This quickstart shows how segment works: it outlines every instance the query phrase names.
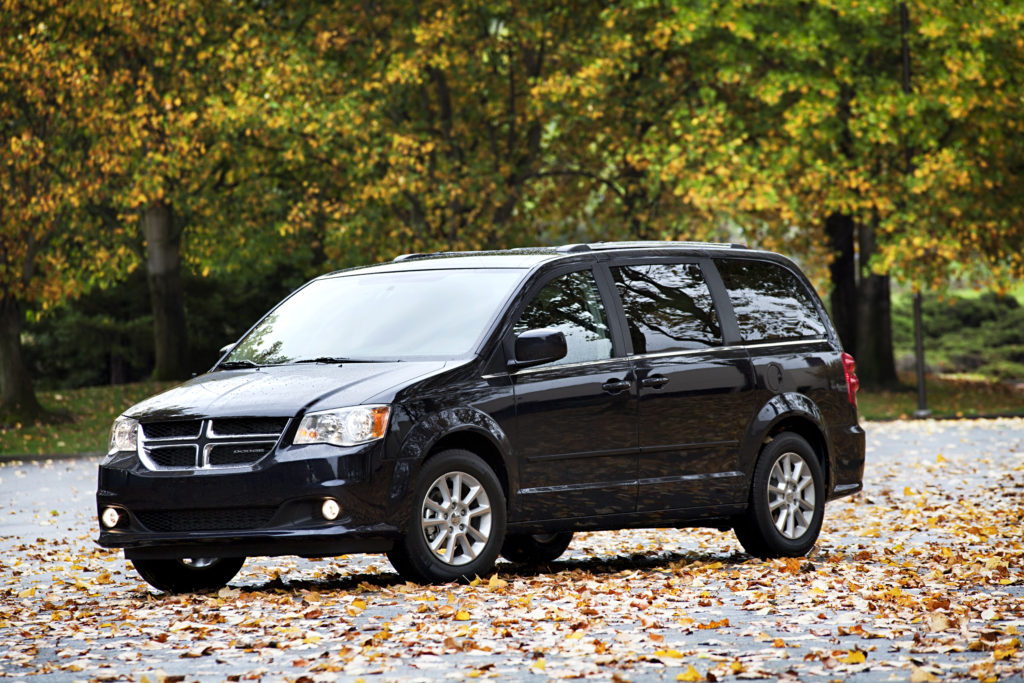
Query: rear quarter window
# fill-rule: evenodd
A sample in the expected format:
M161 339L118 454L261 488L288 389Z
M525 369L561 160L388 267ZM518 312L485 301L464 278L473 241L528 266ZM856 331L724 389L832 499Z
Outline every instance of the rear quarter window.
M826 337L826 330L813 297L804 284L795 274L778 264L772 262L736 259L717 259L716 264L726 287L744 340L750 342L785 341Z

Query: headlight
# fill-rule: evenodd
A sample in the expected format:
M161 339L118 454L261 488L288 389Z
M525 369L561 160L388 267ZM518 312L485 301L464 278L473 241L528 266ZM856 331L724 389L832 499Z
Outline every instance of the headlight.
M134 419L123 416L119 416L114 422L111 430L108 454L128 451L137 452L139 422Z
M384 405L366 405L312 413L307 414L302 420L298 428L294 444L326 443L341 446L353 446L382 438L385 433L391 407Z

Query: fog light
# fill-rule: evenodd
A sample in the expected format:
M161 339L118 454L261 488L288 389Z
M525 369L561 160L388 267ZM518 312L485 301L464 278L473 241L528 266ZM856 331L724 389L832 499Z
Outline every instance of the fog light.
M335 499L328 498L323 503L321 509L322 515L326 520L331 521L337 519L340 514L341 510L339 503Z
M102 511L101 520L102 524L107 528L115 528L118 524L121 518L120 512L116 509L112 507L107 507Z

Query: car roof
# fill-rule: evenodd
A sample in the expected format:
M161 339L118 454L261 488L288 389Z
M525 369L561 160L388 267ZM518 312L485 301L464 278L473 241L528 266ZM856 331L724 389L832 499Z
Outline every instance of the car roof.
M405 259L364 266L360 266L330 273L322 277L353 274L367 274L404 271L462 269L506 269L529 270L545 262L558 259L560 255L550 251L538 252L520 252L511 250L488 252L453 252L424 255L411 259Z
M731 243L679 241L630 241L616 242L573 243L559 246L518 248L503 250L481 251L461 251L403 254L389 262L346 269L322 276L327 277L359 273L363 274L417 270L499 268L516 269L532 269L546 262L570 257L604 253L658 255L677 254L681 253L706 255L710 252L753 252L744 245Z

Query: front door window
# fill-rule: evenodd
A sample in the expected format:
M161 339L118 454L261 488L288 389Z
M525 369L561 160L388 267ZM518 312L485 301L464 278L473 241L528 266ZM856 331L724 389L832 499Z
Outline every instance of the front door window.
M562 331L566 338L567 355L553 364L566 364L608 359L612 354L612 344L606 315L593 274L589 271L578 271L558 277L544 286L529 305L515 325L514 332L518 334L531 329L546 328Z

